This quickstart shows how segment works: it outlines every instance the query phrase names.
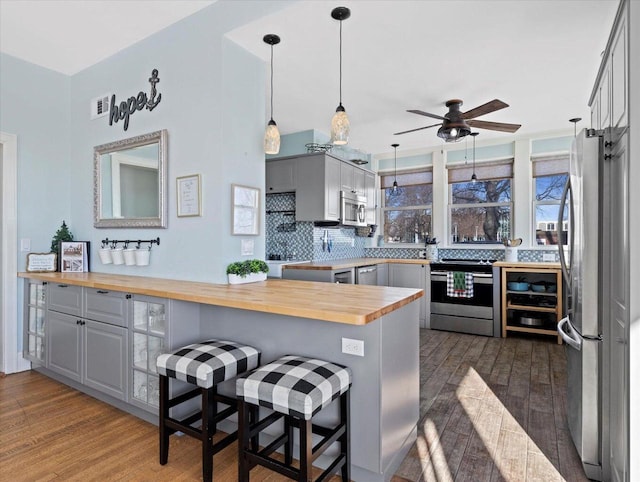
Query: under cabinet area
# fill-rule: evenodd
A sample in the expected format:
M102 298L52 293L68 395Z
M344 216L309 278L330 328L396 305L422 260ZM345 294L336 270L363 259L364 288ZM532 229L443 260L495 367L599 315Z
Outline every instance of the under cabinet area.
M502 332L502 337L506 337L509 332L516 332L555 336L559 345L563 342L557 331L557 325L563 314L562 278L561 270L556 268L508 267L503 267L501 276Z

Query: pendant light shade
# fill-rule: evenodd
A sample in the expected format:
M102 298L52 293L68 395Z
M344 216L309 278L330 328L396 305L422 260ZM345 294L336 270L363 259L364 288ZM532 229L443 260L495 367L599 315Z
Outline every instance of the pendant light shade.
M342 21L350 18L350 10L346 7L337 7L331 11L332 18L340 21L339 64L339 104L333 117L331 123L331 142L336 145L345 145L349 142L350 128L350 123L346 112L342 104Z
M271 49L270 76L271 76L270 87L270 119L265 130L264 143L264 152L267 154L278 154L280 147L280 134L276 123L273 119L273 46L280 42L280 37L274 34L268 34L263 37L264 42L270 45Z
M398 193L400 193L399 187L397 181L397 147L399 147L399 144L393 144L391 145L394 149L394 181L392 186L391 195L395 196L400 194Z
M472 136L473 140L473 171L471 179L472 184L477 182L477 177L475 171L475 142L476 136L480 133L476 132L473 132L469 134Z

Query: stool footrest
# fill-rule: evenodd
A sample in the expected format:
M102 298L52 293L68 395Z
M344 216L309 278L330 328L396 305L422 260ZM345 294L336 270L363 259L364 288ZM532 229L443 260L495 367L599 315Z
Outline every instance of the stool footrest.
M299 470L291 467L277 460L249 452L248 451L245 455L251 467L252 467L259 463L262 466L279 473L291 479L296 480L299 478Z
M340 424L336 429L332 430L330 435L325 436L313 447L312 452L311 460L312 462L321 454L333 443L340 437L345 433L345 426ZM318 432L312 429L313 434Z
M258 455L266 457L268 456L280 447L286 442L287 442L288 438L287 434L283 434L276 439L257 453Z
M327 468L314 482L321 482L328 478L333 476L336 470L344 465L346 461L346 456L343 454L334 460Z

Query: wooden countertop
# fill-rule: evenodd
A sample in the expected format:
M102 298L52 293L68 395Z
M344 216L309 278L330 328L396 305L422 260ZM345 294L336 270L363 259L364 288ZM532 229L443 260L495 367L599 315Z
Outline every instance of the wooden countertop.
M561 269L560 263L556 262L517 262L497 261L492 265L497 267L512 268L524 268L547 269Z
M261 282L236 285L214 284L210 283L102 273L42 273L20 272L18 277L124 292L255 311L357 325L364 325L423 296L423 291L419 289L385 287L271 279Z
M361 266L365 266L377 264L395 263L406 264L429 264L431 260L423 259L407 259L385 258L348 258L344 259L340 259L324 261L314 261L303 263L299 263L287 265L283 265L282 269L320 270L327 270L346 269Z

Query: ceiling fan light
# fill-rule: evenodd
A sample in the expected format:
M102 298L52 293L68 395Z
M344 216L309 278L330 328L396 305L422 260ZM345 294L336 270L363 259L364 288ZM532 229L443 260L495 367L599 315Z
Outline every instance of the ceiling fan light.
M345 145L349 143L350 127L350 123L344 107L340 103L331 121L331 142L335 145Z
M447 142L455 142L460 140L470 134L471 130L466 125L452 126L441 126L437 132L437 136L441 138Z
M270 119L265 130L264 143L264 152L267 154L278 154L280 147L280 134L277 126L274 120Z

